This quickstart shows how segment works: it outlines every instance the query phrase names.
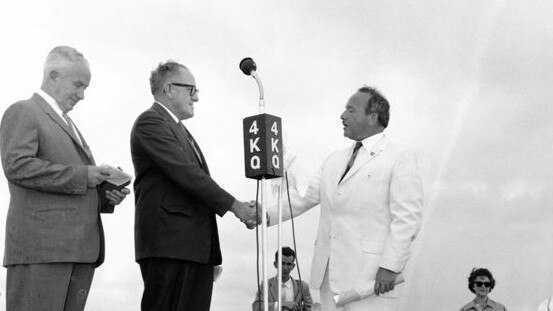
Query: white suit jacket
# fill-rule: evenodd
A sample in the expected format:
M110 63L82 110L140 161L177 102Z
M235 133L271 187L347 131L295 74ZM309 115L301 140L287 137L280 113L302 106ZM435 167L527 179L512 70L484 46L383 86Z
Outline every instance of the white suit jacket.
M324 162L317 177L311 179L305 195L300 195L292 178L293 166L289 168L290 194L294 217L319 204L321 207L319 225L311 269L311 279L310 286L317 289L321 286L327 264L329 264L329 278L331 290L338 293L352 289L363 290L373 287L377 270L381 267L397 272L402 272L409 257L409 249L420 228L423 197L422 183L418 173L416 159L413 153L392 143L384 135L371 149L361 148L352 168L339 184L339 180L352 153L353 147L332 153ZM283 220L290 219L285 190L283 192ZM277 222L277 209L269 208L270 226ZM395 290L385 296L396 296Z

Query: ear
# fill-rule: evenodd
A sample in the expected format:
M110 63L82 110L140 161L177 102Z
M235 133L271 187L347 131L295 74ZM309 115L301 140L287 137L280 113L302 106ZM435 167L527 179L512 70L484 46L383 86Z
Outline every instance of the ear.
M172 93L170 92L171 88L171 85L169 83L165 83L167 84L164 84L163 89L163 93L165 93L167 97L172 98Z
M61 74L57 71L55 70L51 70L53 71L50 71L49 75L49 79L53 81L57 81L56 80L60 75Z
M274 267L278 269L278 266L277 261L274 261L273 263Z

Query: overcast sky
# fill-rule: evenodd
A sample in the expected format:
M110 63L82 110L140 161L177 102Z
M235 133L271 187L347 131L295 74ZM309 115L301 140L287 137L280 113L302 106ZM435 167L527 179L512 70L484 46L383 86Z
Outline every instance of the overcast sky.
M128 138L135 118L153 103L148 84L149 73L161 60L176 59L191 68L200 90L195 117L185 122L205 153L214 180L238 198L246 201L255 198L255 182L244 177L242 119L258 113L258 89L253 79L240 73L238 63L247 56L254 58L264 85L268 112L282 117L287 145L297 153L307 172L314 172L331 151L349 146L352 142L343 137L339 116L347 100L362 84L375 85L391 102L391 121L386 133L395 142L411 146L417 153L425 187L424 223L407 270L403 310L456 310L474 297L467 289L467 276L473 267L489 267L498 282L490 297L505 304L509 310L536 310L539 304L553 293L553 194L552 190L553 92L553 2L543 1L377 1L208 1L78 1L46 0L5 2L0 8L0 67L6 72L0 76L0 111L16 101L28 98L40 86L44 58L55 45L74 45L89 60L93 77L85 99L70 113L91 146L97 162L120 166L133 174ZM132 194L111 214L103 217L107 243L106 262L97 270L88 301L88 310L138 311L143 286L133 252L134 198ZM212 310L249 310L255 291L255 231L247 231L231 213L219 219L224 271L214 288ZM308 280L319 211L317 207L296 220L296 234L302 278ZM9 195L5 178L0 179L0 238L3 242ZM290 224L283 225L285 245L292 245ZM5 298L5 269L0 269L0 294ZM269 230L272 254L276 244L276 229Z

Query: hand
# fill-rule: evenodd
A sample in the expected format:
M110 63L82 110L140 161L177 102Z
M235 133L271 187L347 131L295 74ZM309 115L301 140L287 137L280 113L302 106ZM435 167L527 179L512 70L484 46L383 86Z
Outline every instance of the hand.
M374 291L377 296L393 290L395 286L395 281L398 273L392 271L384 268L380 267L377 272L376 276L376 280L374 288Z
M112 205L117 205L119 204L125 199L126 195L130 194L130 190L127 188L122 188L120 191L116 190L112 190L106 191L106 197Z
M93 188L100 184L102 182L108 177L110 176L109 168L101 166L87 166L87 185L89 188Z
M255 202L252 204L253 201L249 203L247 202L242 202L235 200L231 207L231 211L235 214L235 216L241 220L241 222L245 223L248 229L253 229L259 222L256 218Z
M300 308L298 304L294 302L290 301L291 302L281 302L282 304L282 309L285 310L296 311L300 311Z

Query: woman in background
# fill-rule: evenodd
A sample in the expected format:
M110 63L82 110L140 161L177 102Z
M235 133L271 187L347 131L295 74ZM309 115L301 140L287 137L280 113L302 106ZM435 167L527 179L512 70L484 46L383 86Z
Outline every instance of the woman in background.
M488 295L495 286L495 280L489 270L485 268L474 268L468 278L468 289L477 296L474 299L463 307L462 306L461 311L506 311L506 308L501 304L490 299Z

